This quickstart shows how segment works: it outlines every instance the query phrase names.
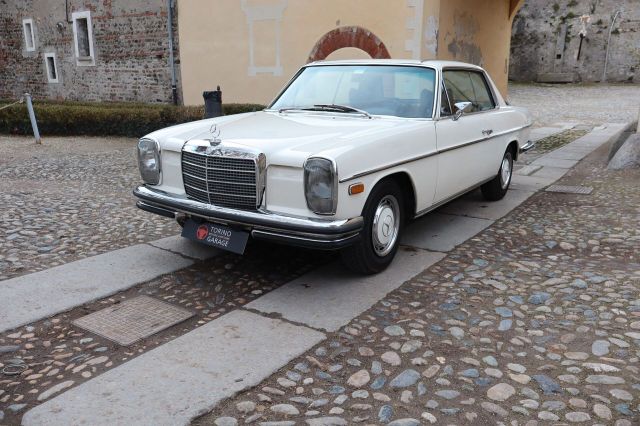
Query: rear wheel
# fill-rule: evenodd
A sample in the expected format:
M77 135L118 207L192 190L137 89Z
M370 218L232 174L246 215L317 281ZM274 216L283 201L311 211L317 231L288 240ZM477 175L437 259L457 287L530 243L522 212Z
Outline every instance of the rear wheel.
M404 199L402 191L398 184L392 180L381 181L374 189L367 200L363 211L364 225L359 242L341 251L342 259L347 267L357 272L365 274L374 274L382 271L391 263L397 251L404 220Z
M503 158L497 175L490 181L481 186L481 190L484 198L490 201L496 201L502 199L506 194L509 188L511 182L513 169L513 156L512 152L509 148L505 153Z

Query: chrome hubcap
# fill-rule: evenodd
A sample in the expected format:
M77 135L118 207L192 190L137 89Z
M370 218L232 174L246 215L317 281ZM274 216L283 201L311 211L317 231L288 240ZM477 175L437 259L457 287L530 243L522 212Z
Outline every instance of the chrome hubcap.
M501 167L501 171L500 171L502 187L504 189L508 186L511 178L511 165L509 160L506 156L502 162Z
M400 226L400 214L399 205L397 199L391 195L387 195L381 200L376 209L373 221L372 232L373 247L376 254L381 257L386 255L391 252L397 240Z

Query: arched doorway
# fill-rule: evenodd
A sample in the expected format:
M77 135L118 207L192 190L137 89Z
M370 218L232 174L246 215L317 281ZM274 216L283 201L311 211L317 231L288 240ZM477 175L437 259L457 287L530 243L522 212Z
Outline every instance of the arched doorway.
M308 62L311 62L324 59L333 52L339 49L350 47L357 48L364 51L373 58L378 59L386 59L390 58L389 52L383 42L377 36L367 29L357 26L346 26L337 28L327 33L318 40L308 57Z

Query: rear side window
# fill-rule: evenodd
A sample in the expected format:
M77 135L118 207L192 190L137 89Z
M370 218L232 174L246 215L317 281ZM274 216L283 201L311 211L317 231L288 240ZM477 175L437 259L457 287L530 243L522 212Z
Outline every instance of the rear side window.
M478 72L472 72L464 70L450 70L443 73L445 85L448 94L452 104L463 102L471 102L472 106L468 112L478 112L493 109L495 105L483 75ZM457 110L453 105L452 110Z

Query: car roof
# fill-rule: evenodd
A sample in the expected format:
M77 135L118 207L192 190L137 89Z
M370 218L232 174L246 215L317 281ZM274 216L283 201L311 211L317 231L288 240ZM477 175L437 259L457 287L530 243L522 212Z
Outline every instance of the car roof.
M482 68L476 65L457 61L431 60L424 60L426 61L407 59L359 59L357 60L333 60L329 61L323 60L310 63L304 66L316 66L339 65L387 65L410 66L423 66L437 69L448 68L457 68L461 67L482 70Z

